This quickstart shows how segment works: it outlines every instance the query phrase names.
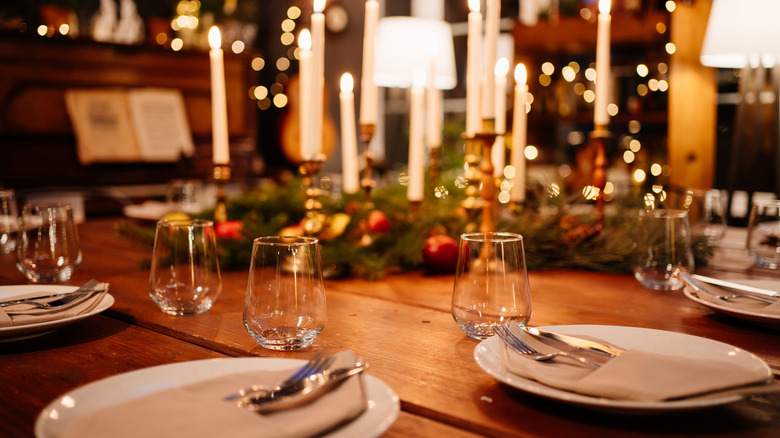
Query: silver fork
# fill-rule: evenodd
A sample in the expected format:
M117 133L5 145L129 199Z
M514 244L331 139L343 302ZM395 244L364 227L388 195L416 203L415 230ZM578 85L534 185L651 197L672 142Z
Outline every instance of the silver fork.
M599 368L601 364L580 356L571 354L564 352L540 353L520 338L508 327L504 325L497 325L492 328L500 339L510 347L524 356L537 361L543 361L550 360L556 357L564 357L572 359L594 368Z
M51 309L64 306L78 299L83 298L87 295L91 295L100 291L93 289L100 283L96 280L92 279L74 291L63 294L63 296L54 300L48 301L35 301L39 299L44 299L47 297L42 297L31 299L30 298L10 301L0 303L0 307L3 307L15 304L28 304L38 308L47 309ZM55 296L60 294L54 294Z
M249 387L241 389L239 391L224 398L227 402L240 399L250 399L254 397L259 397L267 395L272 392L294 392L301 386L303 381L313 375L321 372L329 367L335 358L333 355L327 355L319 351L305 364L282 382L274 386L253 385Z

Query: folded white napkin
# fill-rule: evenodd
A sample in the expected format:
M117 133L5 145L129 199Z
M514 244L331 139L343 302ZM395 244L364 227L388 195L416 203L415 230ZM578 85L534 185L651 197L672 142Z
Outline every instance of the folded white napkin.
M103 291L93 295L85 295L63 306L49 309L43 308L39 308L33 305L25 303L16 304L0 307L0 328L7 327L39 323L58 320L87 313L94 309L101 301L108 289L108 283L100 283L95 288ZM17 299L32 298L42 295L41 291L13 297ZM58 298L48 298L40 302L54 301Z
M674 356L629 349L597 369L562 358L542 362L531 360L510 349L502 343L503 361L509 371L523 377L531 379L552 387L587 395L619 400L656 401L685 398L725 389L768 382L771 376L763 370L744 367L737 363L725 361ZM538 350L547 352L552 350L524 333L522 338Z
M771 304L768 304L751 298L739 297L732 298L728 300L722 300L709 294L701 292L696 294L703 300L708 301L721 306L726 306L748 311L758 312L775 316L780 316L780 298ZM730 291L714 285L707 285L708 289L725 296L733 295Z
M260 414L236 406L236 402L225 401L224 398L242 388L255 384L274 385L288 377L294 370L278 371L255 371L238 373L202 381L180 387L167 389L110 407L80 418L76 421L54 432L56 437L173 437L178 436L190 438L227 436L234 437L305 437L319 435L355 418L366 409L367 401L363 387L362 374L350 377L335 389L308 403L299 407L267 414ZM332 368L347 367L355 364L354 354L350 351L339 352Z

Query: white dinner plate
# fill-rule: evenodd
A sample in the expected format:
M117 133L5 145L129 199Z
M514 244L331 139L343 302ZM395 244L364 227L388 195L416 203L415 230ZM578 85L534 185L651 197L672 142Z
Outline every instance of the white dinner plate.
M632 327L592 325L560 326L540 327L557 333L588 336L612 343L623 348L679 356L683 358L708 358L733 361L741 366L756 369L766 373L768 380L772 375L767 363L750 353L724 343L681 333ZM650 413L679 410L695 409L731 403L741 400L744 396L737 394L667 401L638 401L609 399L585 395L551 387L509 372L502 363L501 347L499 338L494 336L481 342L474 350L475 360L483 370L500 381L521 390L544 397L591 408L624 413Z
M686 286L684 290L685 296L698 303L720 313L741 319L751 321L758 324L775 328L780 327L780 315L762 312L759 310L754 310L741 308L731 305L727 302L719 303L700 298L697 293L690 288ZM752 280L746 279L744 280L731 280L747 285L767 289L778 289L778 281L762 280Z
M107 292L98 305L88 312L83 314L45 322L8 327L0 327L0 342L7 342L31 338L49 333L61 327L100 313L112 306L114 302L114 298ZM54 293L62 293L76 290L79 286L47 285L14 285L10 286L0 286L0 300L7 300L25 294L38 291L42 291Z
M168 213L176 210L176 205L152 200L137 204L128 205L123 207L123 215L129 218L144 220L155 221L160 219Z
M293 369L302 366L306 361L297 359L265 358L230 358L228 359L209 359L169 364L142 369L106 378L83 386L61 396L49 404L39 415L35 424L35 435L40 438L49 438L54 436L56 431L83 416L91 414L97 410L151 394L161 390L177 387L238 372L263 370L270 371ZM400 412L400 401L395 392L379 378L365 374L365 385L368 402L366 411L352 421L323 436L330 438L377 437L386 431L394 422ZM224 436L230 436L230 431L226 428Z

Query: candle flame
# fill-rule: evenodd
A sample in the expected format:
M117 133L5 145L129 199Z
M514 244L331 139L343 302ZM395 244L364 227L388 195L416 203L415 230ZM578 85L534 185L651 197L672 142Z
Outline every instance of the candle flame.
M322 13L325 7L326 0L314 0L313 7L314 12L317 13Z
M611 5L611 0L599 0L599 12L601 13L608 14L610 13Z
M480 0L468 0L468 5L471 12L480 12Z
M426 75L424 69L418 67L415 71L413 79L413 86L416 87L423 87L425 84L426 79Z
M509 62L507 58L502 57L497 61L495 65L494 72L495 76L499 76L504 77L507 75L509 68Z
M518 63L515 68L514 75L516 83L521 84L525 84L527 81L527 74L526 69L523 63Z
M344 73L341 78L340 83L340 88L341 92L348 93L353 91L354 81L352 75L349 73Z
M216 26L212 26L209 31L208 36L209 45L213 49L221 48L221 34L219 28Z
M311 32L307 29L303 29L300 33L298 39L299 47L303 50L311 50L312 43L311 38Z

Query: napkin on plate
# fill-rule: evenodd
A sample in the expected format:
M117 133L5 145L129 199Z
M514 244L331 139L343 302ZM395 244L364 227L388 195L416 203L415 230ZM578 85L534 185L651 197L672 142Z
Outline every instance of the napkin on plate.
M732 307L736 309L762 313L780 317L780 299L777 299L773 304L768 304L751 298L741 297L737 297L726 300L721 300L716 297L706 293L697 293L696 295L703 300L722 306ZM717 286L708 284L707 287L716 293L726 296L732 295L732 293Z
M349 378L336 388L304 405L294 408L266 414L261 414L236 406L236 402L224 401L226 396L252 384L274 385L288 377L294 370L258 371L243 372L205 380L179 387L166 389L88 414L54 432L57 437L109 436L115 437L165 437L180 436L189 438L226 436L235 437L300 437L317 436L357 417L366 409L367 403L361 374ZM355 364L354 354L350 351L339 352L331 366L335 368L351 366Z
M108 289L108 283L99 283L95 289L102 290L98 293L85 295L63 306L49 309L43 308L39 308L33 305L24 303L9 305L4 307L0 307L0 328L39 323L58 320L88 313L96 307L101 301ZM14 299L18 299L31 298L42 295L41 291L29 294L15 296ZM58 298L50 298L39 301L43 302L56 300Z
M546 361L534 361L510 349L502 343L503 361L509 371L523 377L531 379L552 387L587 395L618 400L647 401L658 401L685 398L721 390L766 383L771 379L771 374L765 370L745 367L740 364L723 360L699 359L628 349L597 369L562 358ZM537 350L545 352L554 351L527 335L517 333Z

